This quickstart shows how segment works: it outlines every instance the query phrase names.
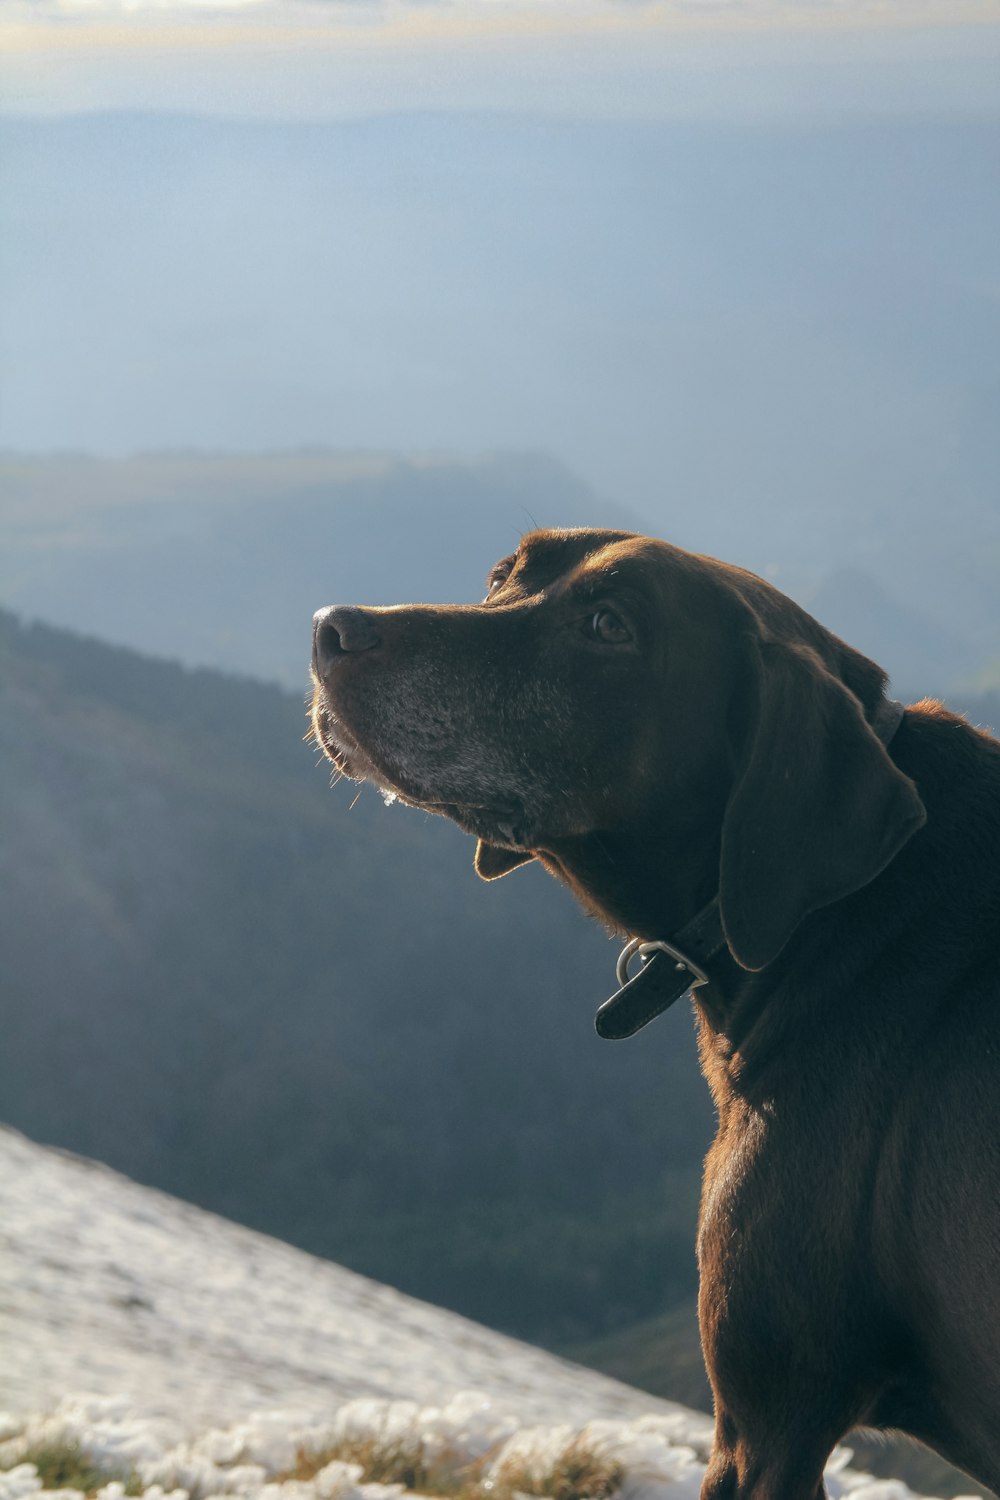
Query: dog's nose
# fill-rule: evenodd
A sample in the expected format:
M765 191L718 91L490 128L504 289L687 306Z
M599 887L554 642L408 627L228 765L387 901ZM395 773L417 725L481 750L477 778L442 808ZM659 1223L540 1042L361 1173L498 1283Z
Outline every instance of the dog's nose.
M313 641L313 662L316 673L322 679L327 675L337 658L345 654L365 651L379 645L381 639L374 616L364 608L353 606L331 606L317 612L314 618Z

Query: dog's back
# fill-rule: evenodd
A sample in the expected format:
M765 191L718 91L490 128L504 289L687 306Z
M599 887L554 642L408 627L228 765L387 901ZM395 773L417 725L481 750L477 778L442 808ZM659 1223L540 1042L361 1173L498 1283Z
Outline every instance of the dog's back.
M900 900L911 903L911 936L893 993L901 1039L899 1089L876 1188L880 1242L878 1264L912 1344L912 1360L925 1374L922 1383L935 1392L934 1410L909 1421L927 1440L965 1454L956 1461L973 1468L989 1459L994 1488L1000 1482L1000 992L1000 743L937 706L927 703L910 710L893 757L915 779L928 811L928 823L899 857ZM962 1413L959 1423L941 1411Z

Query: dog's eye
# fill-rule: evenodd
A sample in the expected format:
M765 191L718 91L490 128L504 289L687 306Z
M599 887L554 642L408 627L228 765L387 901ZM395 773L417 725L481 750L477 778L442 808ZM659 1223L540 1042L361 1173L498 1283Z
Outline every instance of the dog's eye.
M499 561L491 571L487 579L487 597L510 576L516 561L516 554Z
M619 616L610 609L603 608L596 611L588 620L588 632L596 639L606 644L622 644L632 639L631 632Z

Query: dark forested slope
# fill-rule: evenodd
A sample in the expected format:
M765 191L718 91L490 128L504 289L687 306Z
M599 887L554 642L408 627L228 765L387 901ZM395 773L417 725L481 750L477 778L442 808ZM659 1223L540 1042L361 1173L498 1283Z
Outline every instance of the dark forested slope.
M701 1155L711 1123L684 1007L656 1024L636 1047L611 1048L593 1036L592 1009L612 989L615 948L536 867L487 888L471 872L472 845L444 822L336 787L305 744L302 700L250 681L180 668L0 614L0 1117L39 1139L90 1153L137 1177L485 1320L542 1340L595 1334L665 1307L693 1286L693 1213Z

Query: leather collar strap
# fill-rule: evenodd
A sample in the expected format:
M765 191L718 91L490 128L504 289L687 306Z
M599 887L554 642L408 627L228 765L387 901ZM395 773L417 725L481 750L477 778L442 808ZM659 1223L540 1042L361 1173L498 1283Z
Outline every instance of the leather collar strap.
M726 946L717 896L678 933L670 945L645 944L638 948L643 961L639 972L598 1008L595 1019L596 1031L603 1039L624 1039L634 1034L673 1004L690 989L707 981L705 971L712 958Z
M708 982L708 966L716 955L726 946L717 896L669 942L632 943L626 948L619 963L619 979L625 978L627 962L632 953L638 952L642 961L640 970L599 1007L595 1019L596 1030L603 1039L627 1039L666 1010L691 989ZM901 703L883 698L871 727L884 745L888 745L902 721L905 710Z

